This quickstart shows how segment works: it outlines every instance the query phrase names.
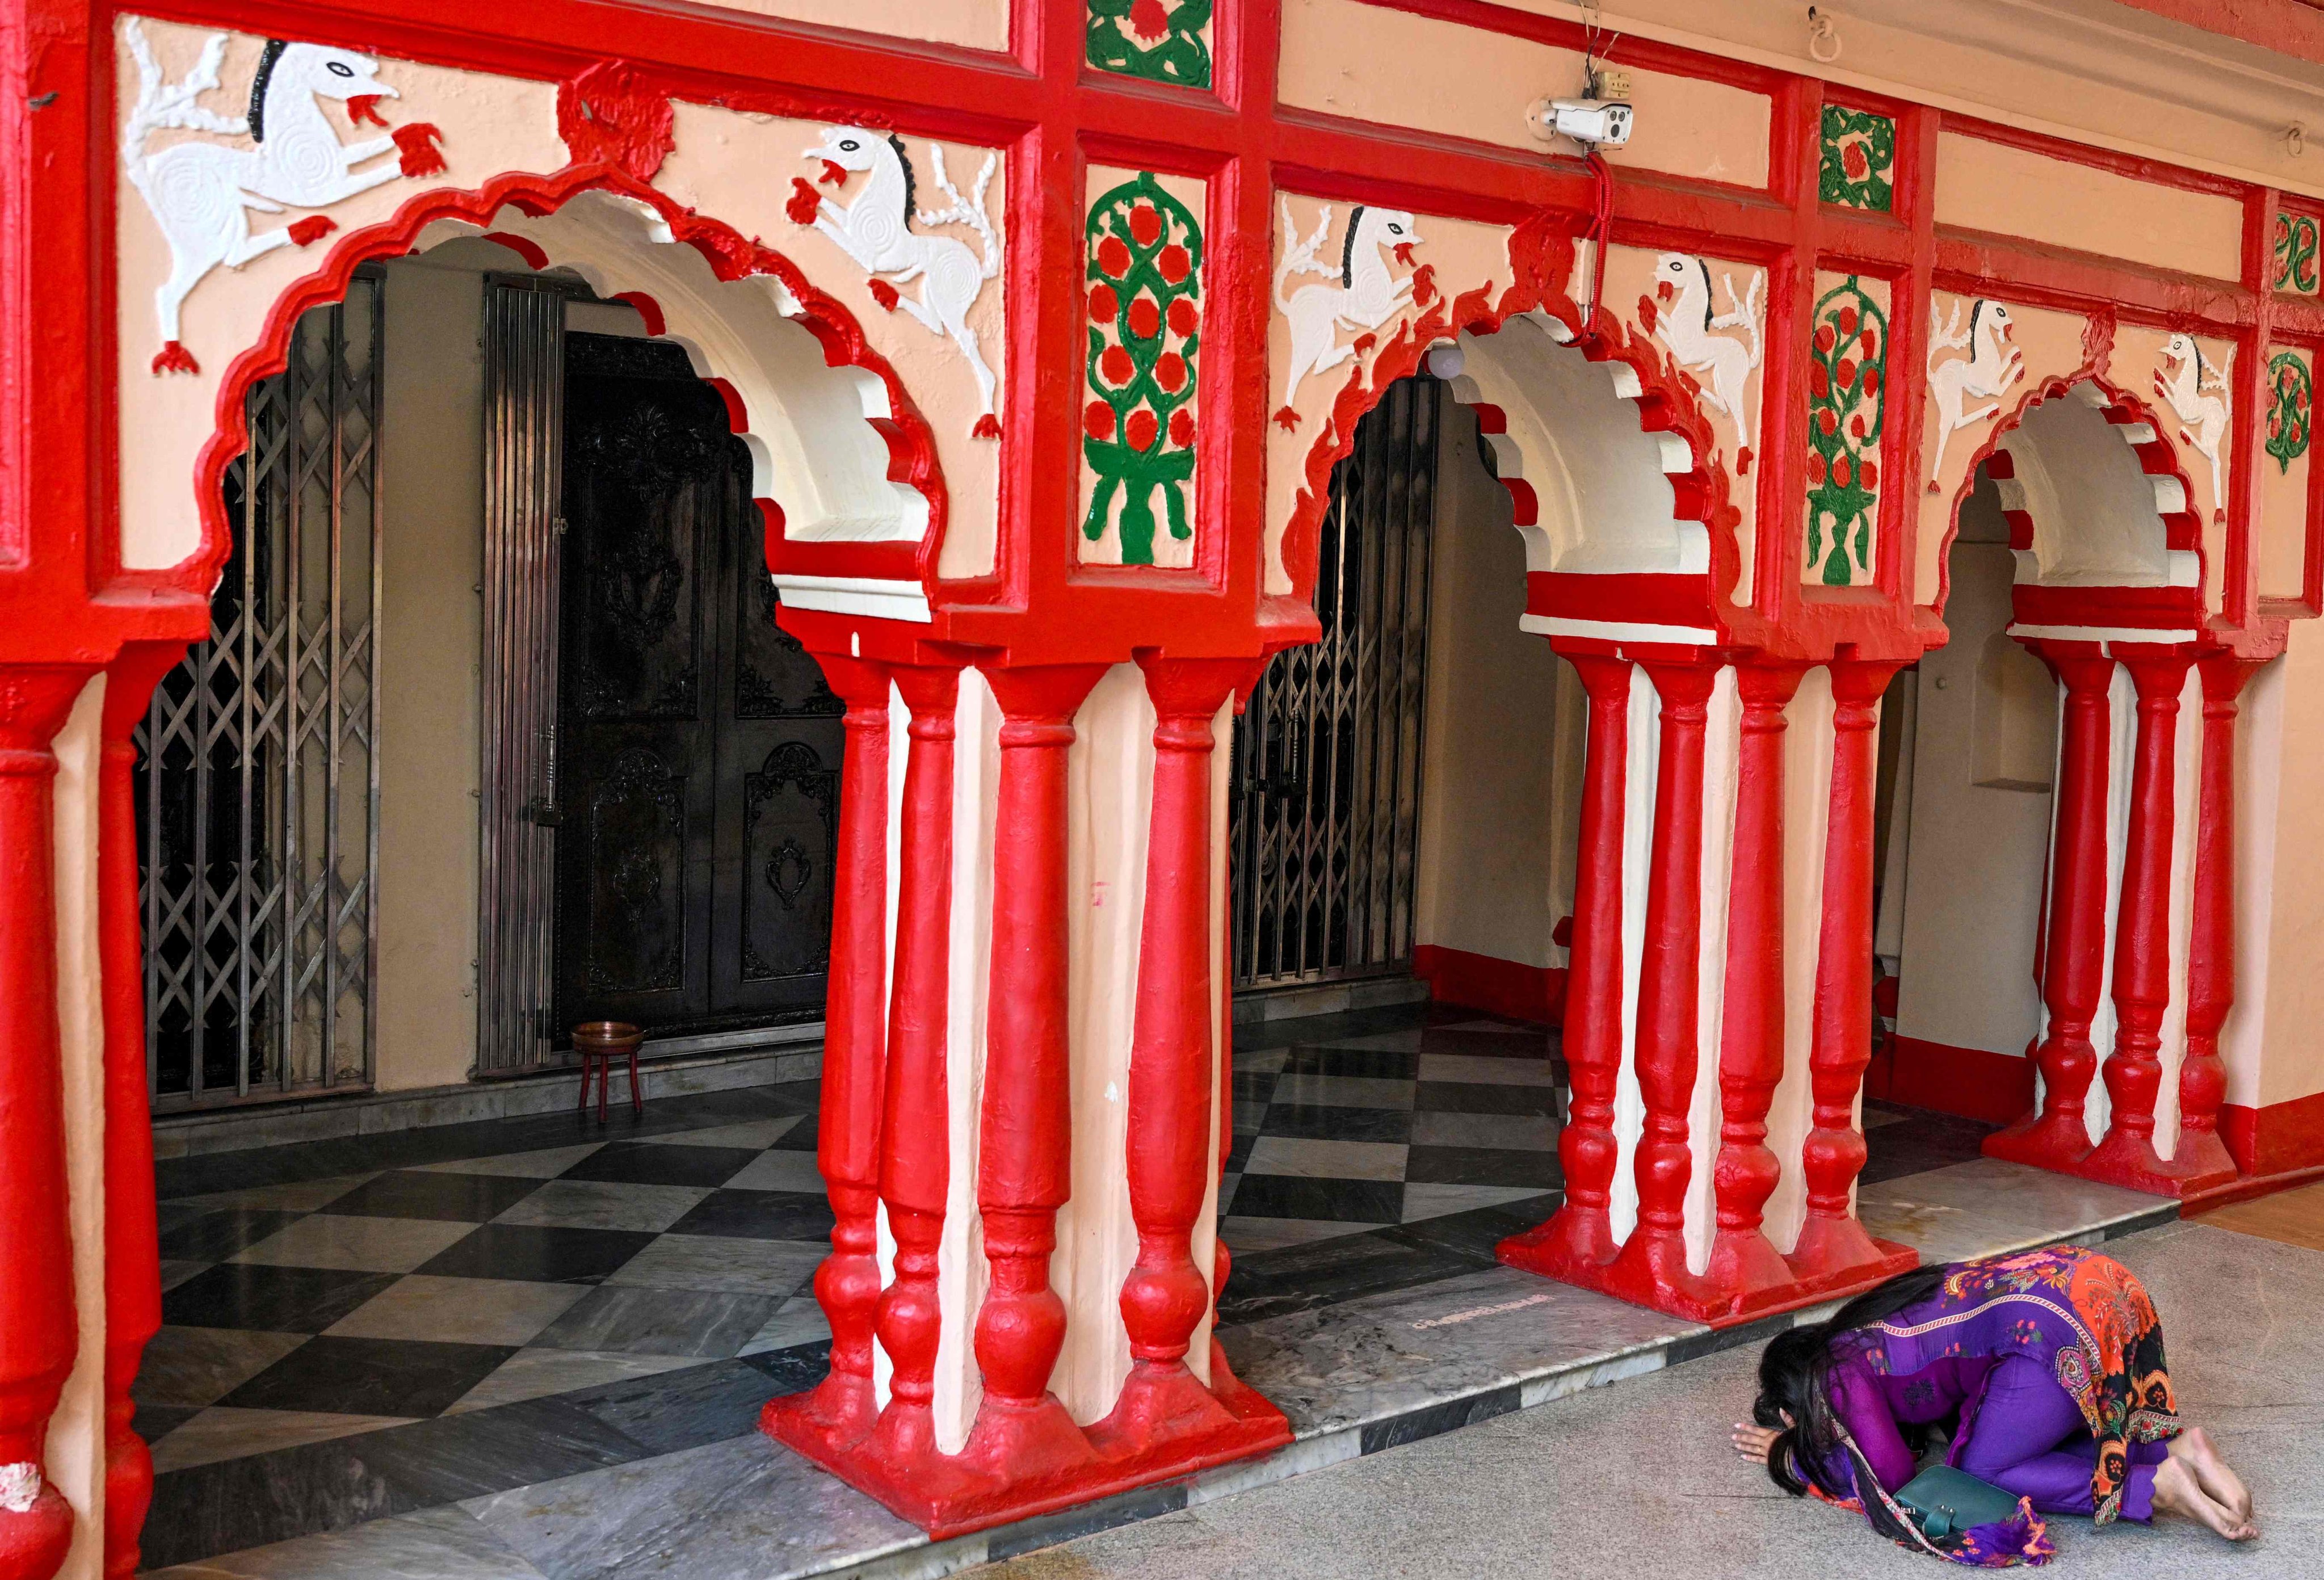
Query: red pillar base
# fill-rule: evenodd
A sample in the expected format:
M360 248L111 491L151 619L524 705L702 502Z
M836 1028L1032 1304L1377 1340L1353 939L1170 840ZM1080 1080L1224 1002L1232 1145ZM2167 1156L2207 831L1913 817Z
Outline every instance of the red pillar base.
M1561 1206L1547 1222L1499 1242L1495 1252L1501 1263L1554 1280L1593 1287L1591 1280L1611 1263L1618 1251L1606 1212L1579 1209L1569 1204Z
M2075 1172L2075 1166L2092 1150L2080 1113L2029 1116L1984 1140L1980 1149L1985 1157L2065 1172Z
M761 1429L941 1539L1057 1511L1272 1450L1292 1441L1289 1423L1280 1411L1236 1378L1213 1344L1211 1387L1205 1388L1180 1363L1137 1363L1113 1414L1084 1432L1052 1397L1028 1409L982 1410L968 1444L957 1456L940 1454L929 1432L835 1432L816 1418L813 1392L770 1400L761 1411Z
M2185 1200L2234 1184L2241 1176L2217 1134L2182 1136L2176 1158L2163 1160L2147 1141L2116 1138L2071 1158L2058 1158L2053 1152L2015 1155L1996 1150L2009 1132L1987 1139L1986 1154L2136 1191Z
M1910 1246L1874 1238L1852 1220L1811 1220L1794 1256L1785 1259L1759 1235L1772 1263L1744 1252L1727 1261L1716 1246L1710 1269L1702 1277L1686 1273L1683 1254L1641 1254L1626 1264L1619 1257L1599 1262L1580 1261L1570 1255L1565 1241L1545 1234L1556 1222L1500 1242L1496 1253L1502 1263L1683 1318L1720 1327L1851 1295L1921 1264L1919 1253ZM1818 1223L1845 1222L1862 1243L1855 1255L1829 1230L1810 1236Z

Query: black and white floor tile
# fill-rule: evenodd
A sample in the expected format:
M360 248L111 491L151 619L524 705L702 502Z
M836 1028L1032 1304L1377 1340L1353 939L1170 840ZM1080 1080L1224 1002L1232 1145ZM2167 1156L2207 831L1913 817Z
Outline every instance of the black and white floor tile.
M334 1533L360 1526L446 1553L444 1575L502 1574L460 1555L497 1546L452 1504L490 1521L551 1497L550 1483L626 1487L626 1466L671 1463L750 1435L762 1401L820 1377L829 1336L810 1288L832 1222L814 1160L816 1086L800 1083L658 1101L640 1118L551 1114L172 1160L160 1166L165 1321L139 1375L137 1426L152 1445L159 1481L144 1549L149 1566L197 1564L201 1575L286 1574L267 1554L324 1554ZM1221 1317L1229 1326L1471 1275L1494 1267L1493 1245L1555 1210L1564 1069L1550 1031L1462 1011L1406 1006L1238 1028L1232 1148L1222 1188L1222 1234L1235 1255ZM1875 1170L1889 1154L1919 1169L1975 1155L1978 1127L1867 1104ZM891 1516L803 1465L788 1468L831 1541L891 1542ZM540 1554L507 1574L593 1580L604 1564Z

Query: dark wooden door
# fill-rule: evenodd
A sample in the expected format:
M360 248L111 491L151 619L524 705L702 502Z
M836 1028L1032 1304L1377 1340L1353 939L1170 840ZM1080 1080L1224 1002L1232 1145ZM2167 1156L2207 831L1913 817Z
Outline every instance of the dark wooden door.
M661 1035L816 1017L824 1003L836 838L843 707L803 650L776 625L747 449L729 430L724 404L668 342L567 334L557 804L557 1032L597 1017L631 1021Z

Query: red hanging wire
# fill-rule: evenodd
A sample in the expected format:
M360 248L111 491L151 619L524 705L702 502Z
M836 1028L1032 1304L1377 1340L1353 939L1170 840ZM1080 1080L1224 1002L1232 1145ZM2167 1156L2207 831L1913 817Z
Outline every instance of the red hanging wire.
M1592 175L1594 184L1592 218L1587 236L1592 245L1591 291L1585 328L1590 333L1596 333L1601 311L1602 292L1609 239L1613 191L1610 169L1600 152L1593 146L1586 156L1586 163Z

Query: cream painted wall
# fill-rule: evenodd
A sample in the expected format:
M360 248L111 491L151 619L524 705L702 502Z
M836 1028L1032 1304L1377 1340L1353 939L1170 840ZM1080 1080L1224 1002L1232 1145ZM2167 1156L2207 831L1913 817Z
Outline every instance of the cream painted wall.
M2246 685L2238 767L2238 873L2237 999L2221 1043L2229 1068L2228 1103L2263 1107L2324 1092L2324 1041L2314 1031L2324 1021L2324 820L2312 816L2313 787L2324 772L2324 632L2312 623L2294 622L2288 653Z
M1978 782L1973 743L1983 734L2028 733L2025 721L1993 719L1994 700L1979 691L1979 665L1988 641L2010 623L2014 561L1994 489L1983 481L1962 508L1960 534L1950 552L1950 596L1944 614L1951 638L1921 661L1906 849L1897 1030L1904 1038L2020 1056L2039 1023L2040 996L2032 974L2038 936L2052 796L2047 786L2050 753L2042 753L2042 780L2020 780L2026 789ZM2055 692L2046 686L2034 698L2055 718Z
M1563 803L1578 799L1579 752L1561 799L1556 713L1563 666L1545 641L1518 629L1526 604L1524 541L1512 525L1512 502L1481 460L1474 414L1447 401L1438 457L1436 522L1433 540L1419 861L1416 864L1416 941L1536 966L1563 963L1550 932L1570 905L1572 823Z
M383 580L379 677L382 688L377 1088L403 1089L466 1081L475 1058L477 919L483 469L482 270L442 250L386 266L383 428Z

